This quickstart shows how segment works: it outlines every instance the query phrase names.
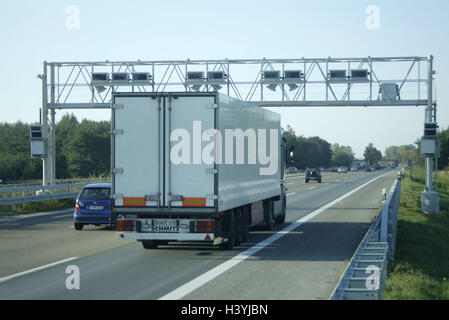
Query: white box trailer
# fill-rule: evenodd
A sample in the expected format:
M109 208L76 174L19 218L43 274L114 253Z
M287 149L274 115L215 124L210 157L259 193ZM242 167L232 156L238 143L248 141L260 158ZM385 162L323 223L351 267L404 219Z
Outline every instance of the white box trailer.
M283 181L284 163L284 142L281 131L279 115L253 104L240 101L218 93L113 93L112 100L112 209L113 220L117 219L117 239L135 239L142 242L144 248L155 248L170 241L206 241L229 248L246 241L250 227L259 224L265 224L270 230L274 222L284 223L285 217L286 195Z

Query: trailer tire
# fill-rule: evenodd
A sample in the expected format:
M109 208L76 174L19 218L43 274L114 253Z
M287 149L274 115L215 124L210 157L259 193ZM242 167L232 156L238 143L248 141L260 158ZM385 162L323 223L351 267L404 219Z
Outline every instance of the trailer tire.
M250 210L248 206L244 206L242 210L243 214L243 232L242 241L243 243L247 242L249 237L250 221Z
M226 224L227 226L230 230L226 230L227 234L228 233L227 237L227 241L223 241L220 245L221 250L231 250L234 248L235 242L235 236L236 232L235 227L235 222L236 216L235 218L234 210L230 210L228 218L229 219Z
M267 200L265 201L264 202L264 217L265 229L269 231L273 230L274 210L274 202L271 200Z
M278 224L282 224L285 223L286 215L286 198L285 195L282 199L282 204L281 215L278 216L276 221Z
M157 249L158 247L158 243L156 241L152 240L142 240L141 243L142 241L142 246L146 249Z
M235 219L234 220L235 240L235 246L240 246L241 242L242 244L243 230L243 216L241 208L237 208L233 210Z

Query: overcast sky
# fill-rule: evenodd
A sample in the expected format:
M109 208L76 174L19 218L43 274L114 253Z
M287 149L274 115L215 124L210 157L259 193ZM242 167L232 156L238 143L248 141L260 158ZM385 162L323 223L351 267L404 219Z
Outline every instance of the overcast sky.
M249 58L345 57L420 56L434 55L439 125L444 128L449 127L449 44L448 40L449 26L449 0L416 1L412 0L379 1L344 0L340 1L288 1L284 0L268 1L194 1L110 1L17 1L3 2L0 11L1 71L0 84L1 96L0 122L37 122L41 99L40 81L35 76L42 71L42 61L149 60ZM413 143L423 133L424 107L383 108L312 108L278 109L284 127L288 124L299 134L306 136L318 136L332 143L351 146L358 157L362 157L365 146L372 143L383 152L387 146ZM98 120L110 119L110 113L106 110L73 111L77 117ZM372 15L366 11L369 5L379 8L379 24L374 28L368 28L366 22ZM79 29L68 28L67 20L72 11L70 5L79 9ZM58 121L65 111L57 111Z

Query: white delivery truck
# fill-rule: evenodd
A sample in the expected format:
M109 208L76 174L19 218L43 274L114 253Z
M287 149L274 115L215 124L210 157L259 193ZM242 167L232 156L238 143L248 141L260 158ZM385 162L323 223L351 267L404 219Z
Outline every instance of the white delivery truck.
M149 249L174 241L200 241L219 244L227 250L246 241L251 227L255 225L263 225L270 230L274 223L284 223L286 211L286 197L284 183L284 140L281 132L279 115L264 108L217 93L113 93L112 100L112 218L117 220L117 239L134 239L142 242L144 248Z

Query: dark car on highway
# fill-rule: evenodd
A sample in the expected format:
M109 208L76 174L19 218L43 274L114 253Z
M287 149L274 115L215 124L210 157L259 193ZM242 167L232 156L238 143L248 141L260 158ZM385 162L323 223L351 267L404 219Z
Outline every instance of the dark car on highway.
M309 168L306 170L305 177L305 181L307 184L310 180L314 180L319 182L317 183L321 183L321 174L319 170L314 168Z
M287 174L295 174L299 172L299 170L295 167L288 167L285 172Z
M95 183L84 186L76 200L74 216L74 226L76 230L82 230L84 225L100 225L104 224L113 225L114 223L111 219L111 201L110 197L111 187L111 183Z

